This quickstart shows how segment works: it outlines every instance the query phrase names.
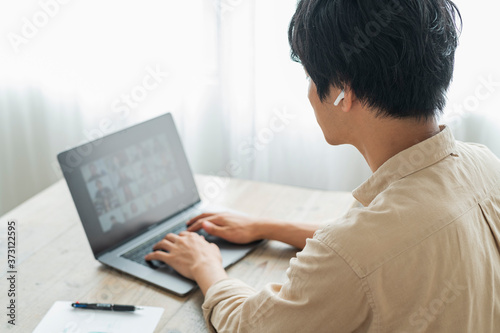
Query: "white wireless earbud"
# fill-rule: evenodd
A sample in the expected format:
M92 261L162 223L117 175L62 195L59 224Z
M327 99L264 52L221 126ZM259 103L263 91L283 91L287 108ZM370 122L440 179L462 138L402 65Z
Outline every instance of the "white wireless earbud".
M337 98L334 103L335 106L338 106L341 100L344 98L345 94L344 90L342 90L342 91Z

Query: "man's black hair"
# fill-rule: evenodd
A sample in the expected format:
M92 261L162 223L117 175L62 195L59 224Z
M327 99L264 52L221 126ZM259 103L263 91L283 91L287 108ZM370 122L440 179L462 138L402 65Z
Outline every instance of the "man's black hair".
M443 111L446 101L446 92L452 79L455 53L462 22L460 12L451 0L299 0L295 14L290 23L288 35L293 60L301 63L316 86L319 97L323 103L329 95L330 86L342 89L349 87L363 104L376 109L378 115L400 118L408 118L427 119ZM460 28L456 21L457 15L460 20Z

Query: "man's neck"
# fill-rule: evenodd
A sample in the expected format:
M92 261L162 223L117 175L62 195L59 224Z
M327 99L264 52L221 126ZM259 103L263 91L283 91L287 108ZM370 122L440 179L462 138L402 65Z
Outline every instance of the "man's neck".
M382 118L373 117L369 123L365 123L359 127L358 140L353 144L361 153L364 157L373 173L389 159L404 150L437 134L441 131L435 118L426 121L422 120L420 121L404 119Z

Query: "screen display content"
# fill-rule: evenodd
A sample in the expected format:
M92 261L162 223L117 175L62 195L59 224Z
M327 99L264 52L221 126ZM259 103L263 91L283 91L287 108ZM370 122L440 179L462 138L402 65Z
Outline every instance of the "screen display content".
M82 166L81 171L88 192L99 220L102 231L108 232L152 209L180 195L185 191L185 187L174 162L171 148L168 143L166 135L162 134L128 147L114 154L102 158Z

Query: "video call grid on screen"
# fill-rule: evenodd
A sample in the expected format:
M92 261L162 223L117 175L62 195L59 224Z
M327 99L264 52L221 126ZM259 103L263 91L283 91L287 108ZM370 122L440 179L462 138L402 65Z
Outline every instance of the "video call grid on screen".
M118 152L83 165L81 171L85 183L103 232L108 232L155 207L160 205L181 194L186 190L173 159L172 151L165 134L161 134L128 147Z

